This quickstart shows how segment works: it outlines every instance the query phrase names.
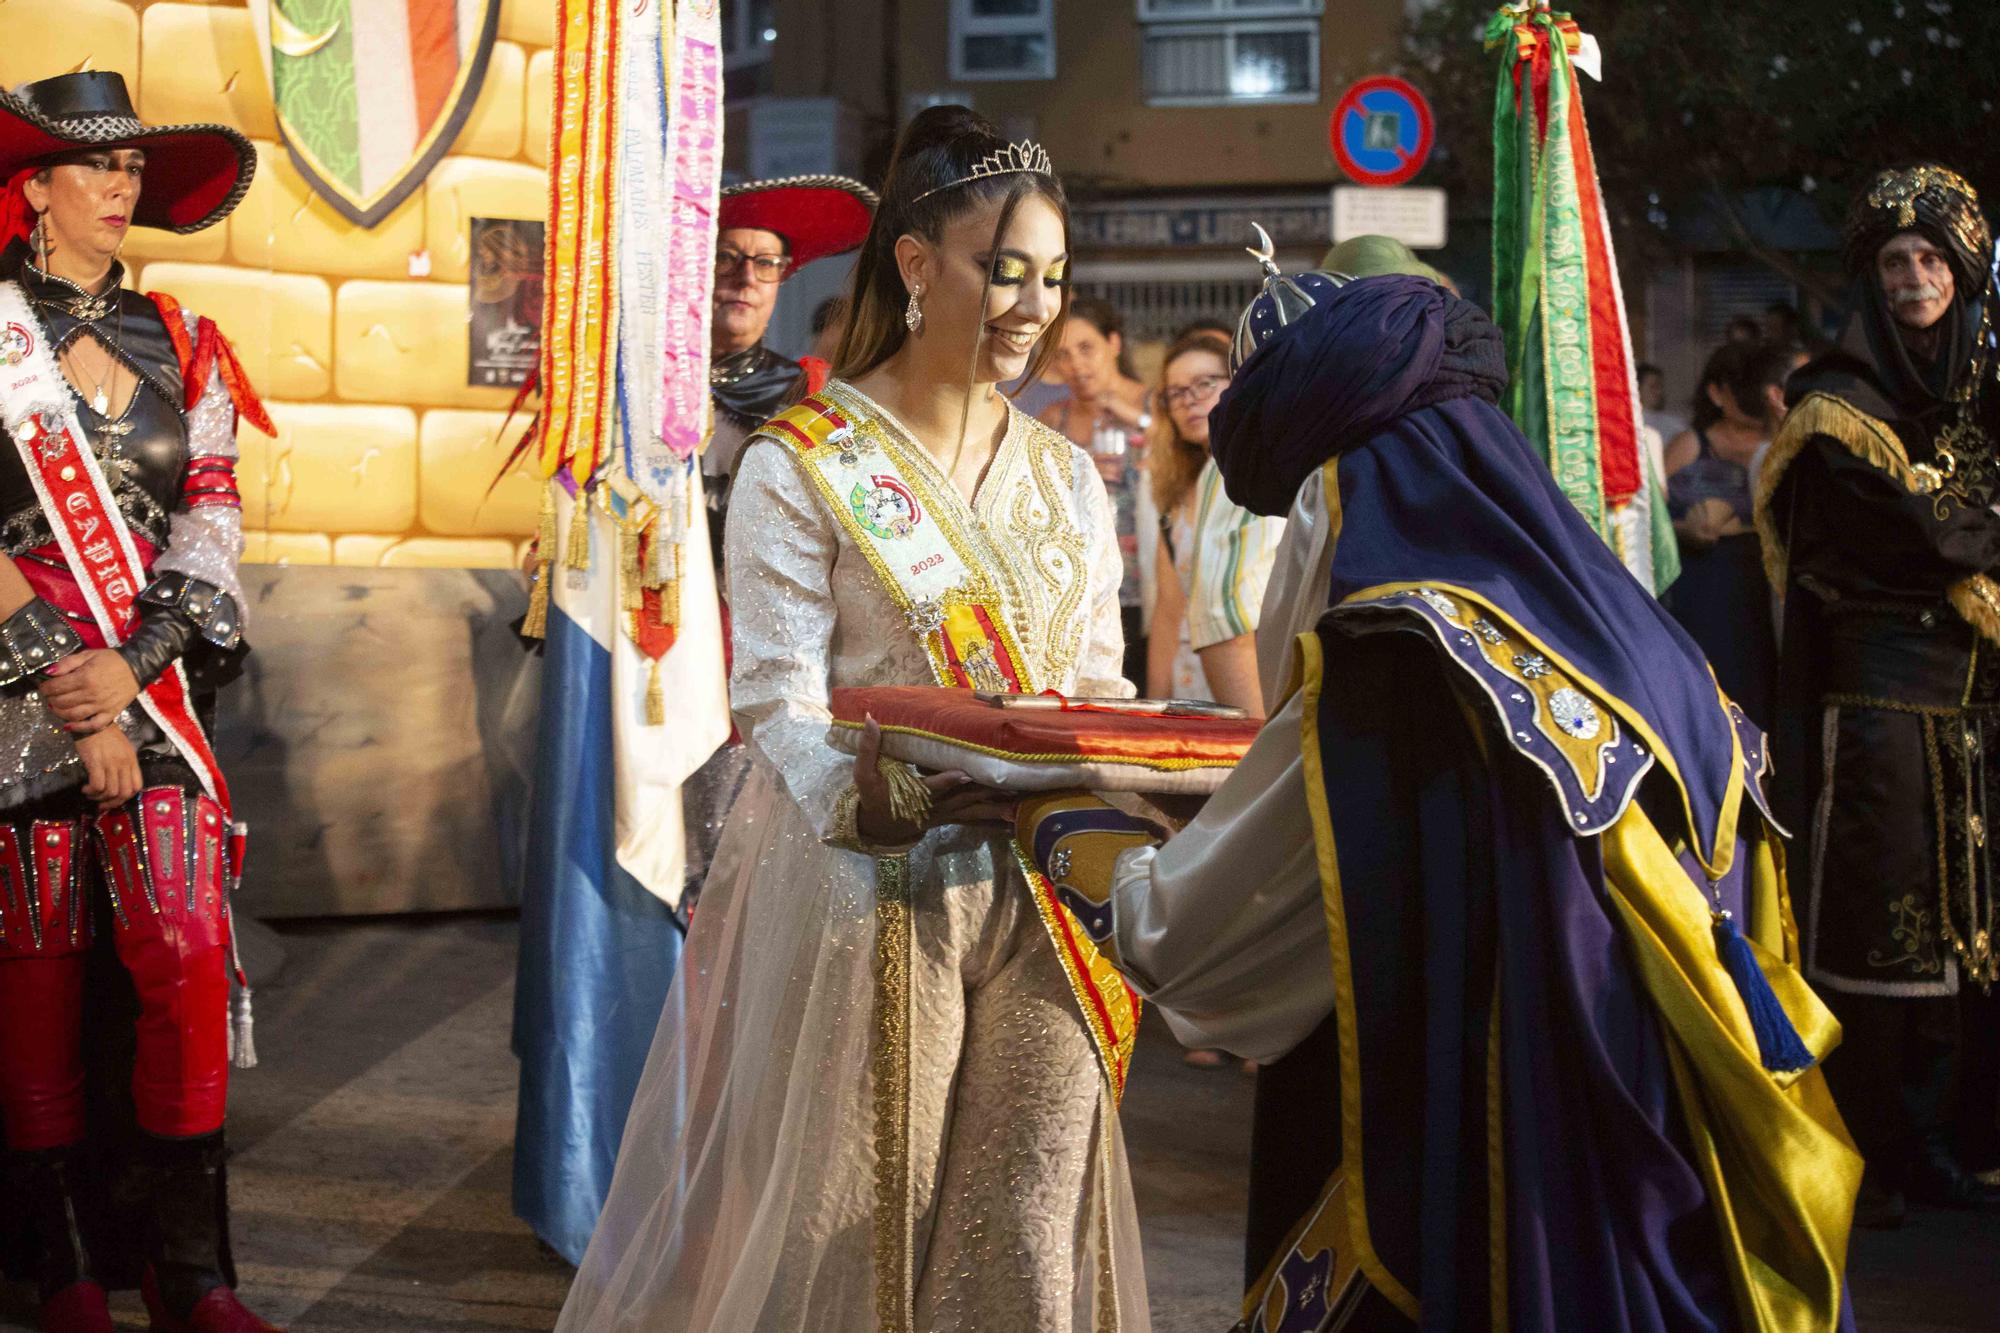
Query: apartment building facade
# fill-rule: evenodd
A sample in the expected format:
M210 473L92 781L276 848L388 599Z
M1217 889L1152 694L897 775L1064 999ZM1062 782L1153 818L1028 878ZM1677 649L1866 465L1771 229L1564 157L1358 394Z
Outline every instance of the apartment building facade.
M748 178L832 169L879 180L896 126L924 105L960 101L991 117L1011 139L1034 138L1050 151L1072 196L1078 289L1112 297L1139 339L1156 339L1197 315L1234 316L1254 286L1256 271L1243 252L1254 219L1270 230L1288 267L1315 262L1331 238L1330 188L1343 179L1328 145L1329 113L1348 84L1391 66L1407 0L745 0L725 9L730 108L726 161L731 174ZM779 342L799 342L813 303L836 288L842 274L807 272L780 312Z

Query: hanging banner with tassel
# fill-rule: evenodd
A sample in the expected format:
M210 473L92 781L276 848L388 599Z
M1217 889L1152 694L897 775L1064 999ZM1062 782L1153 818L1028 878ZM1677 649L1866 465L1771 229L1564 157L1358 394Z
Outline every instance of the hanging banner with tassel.
M672 193L668 248L670 295L665 314L662 442L669 455L685 463L704 443L709 409L707 377L721 166L722 85L719 17L715 0L680 0L673 36Z
M543 367L545 434L537 457L548 483L540 528L541 569L528 626L544 630L540 708L524 862L515 1038L521 1085L515 1159L515 1210L571 1262L580 1262L605 1196L625 1104L646 1057L679 955L687 864L682 787L730 734L721 620L696 459L664 447L662 403L669 393L706 399L706 328L678 361L665 354L668 308L711 302L712 220L698 231L699 271L681 272L667 262L681 227L674 182L714 169L707 158L685 167L669 39L675 32L714 32L716 0L556 0L558 20ZM681 77L709 88L711 115L691 137L711 157L720 149L719 60L685 65Z
M544 709L575 709L577 681L596 681L584 692L607 709L602 775L613 787L615 862L654 895L677 903L684 873L679 786L727 739L730 730L721 624L695 448L684 446L691 425L699 446L707 405L708 330L721 143L721 73L716 0L558 0L558 66L577 75L559 81L552 113L552 190L543 346L540 463L548 481L537 537L541 565L524 631L569 644L566 670L545 676Z
M1642 583L1657 594L1679 574L1678 552L1665 512L1663 484L1644 441L1633 351L1608 220L1593 161L1575 63L1588 42L1569 15L1521 3L1502 8L1488 25L1486 47L1502 51L1495 107L1495 180L1493 254L1496 320L1505 340L1510 381L1504 406L1549 465L1559 486Z

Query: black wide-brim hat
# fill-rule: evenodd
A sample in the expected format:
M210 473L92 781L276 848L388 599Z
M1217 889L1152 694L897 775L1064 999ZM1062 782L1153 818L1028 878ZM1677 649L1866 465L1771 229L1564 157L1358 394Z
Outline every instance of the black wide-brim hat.
M833 175L804 175L732 185L720 190L718 229L749 228L769 231L786 239L793 270L818 259L857 249L864 243L878 198L872 190L850 178Z
M234 129L212 123L149 127L136 117L122 74L93 71L59 76L24 85L10 94L0 90L0 183L24 168L91 148L142 147L147 153L144 181L131 223L184 234L199 231L222 219L237 206L250 186L257 158L250 140Z

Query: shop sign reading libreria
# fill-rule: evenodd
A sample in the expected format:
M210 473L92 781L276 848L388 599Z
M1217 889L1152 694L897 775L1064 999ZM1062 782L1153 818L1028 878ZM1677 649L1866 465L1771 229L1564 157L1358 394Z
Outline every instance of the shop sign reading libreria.
M1078 249L1216 249L1241 247L1251 235L1251 223L1262 224L1278 247L1324 247L1331 233L1331 215L1328 196L1322 192L1273 196L1192 199L1186 198L1109 201L1075 206L1071 214L1071 240Z

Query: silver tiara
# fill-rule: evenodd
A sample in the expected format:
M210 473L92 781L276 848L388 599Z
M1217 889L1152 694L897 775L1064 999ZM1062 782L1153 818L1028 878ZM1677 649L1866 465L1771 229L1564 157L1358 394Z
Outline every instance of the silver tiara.
M989 154L973 166L969 174L924 192L911 201L913 205L936 193L983 178L1008 174L1033 173L1053 177L1055 173L1050 156L1042 146L1029 140L1024 140L1017 144L1010 144Z

